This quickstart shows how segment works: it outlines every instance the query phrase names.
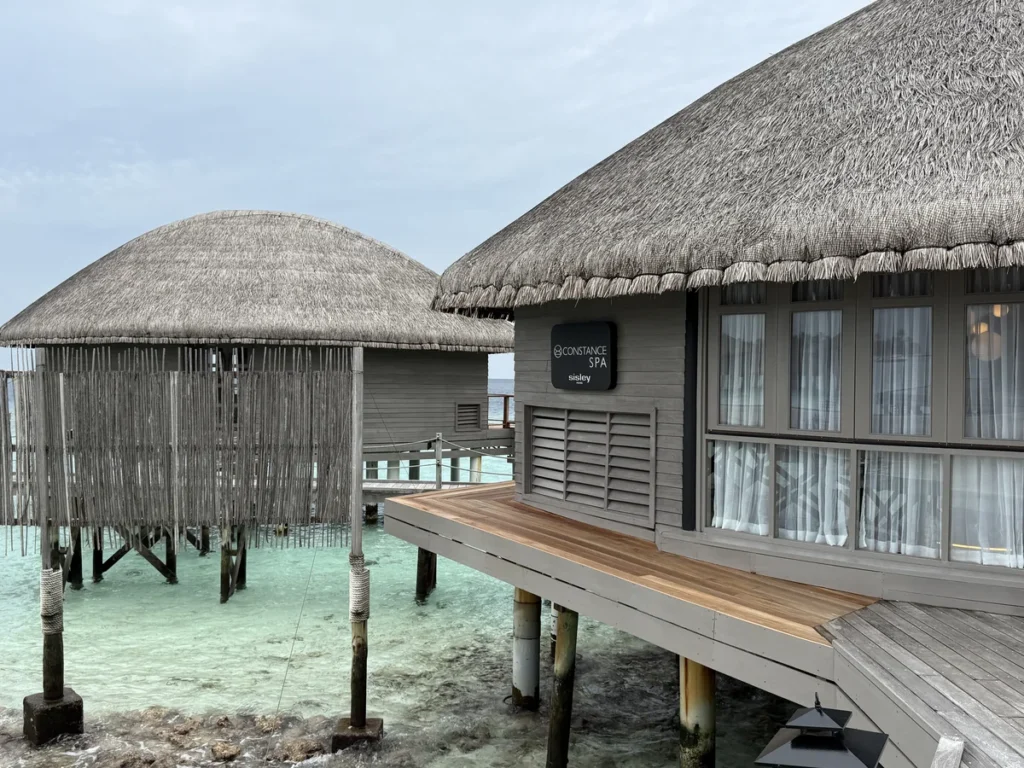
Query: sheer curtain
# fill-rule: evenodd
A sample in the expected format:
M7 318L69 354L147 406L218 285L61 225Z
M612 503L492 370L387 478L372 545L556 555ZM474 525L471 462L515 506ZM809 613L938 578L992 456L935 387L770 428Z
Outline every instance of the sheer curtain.
M965 435L970 438L1024 441L1024 304L998 304L968 306L968 332L965 403ZM1024 461L1011 458L959 456L954 458L952 468L952 503L951 560L1024 568Z
M790 426L795 429L818 431L838 431L840 426L842 311L801 311L793 314L790 361L791 401Z
M872 372L872 394L871 431L875 434L898 435L929 435L931 430L932 351L932 314L930 306L874 309Z
M713 443L713 508L712 527L761 535L768 535L770 528L770 496L769 455L768 446L764 444L717 441Z
M721 316L721 336L719 420L721 424L739 426L764 426L764 368L765 316L761 314L735 314Z
M858 547L867 550L923 557L937 558L940 553L940 511L942 507L941 488L941 465L939 457L931 454L866 451L863 455L863 470L858 534Z
M849 484L848 451L839 449L828 449L788 446L779 446L776 450L777 460L776 483L779 536L788 539L842 547L847 542L847 516L849 508Z

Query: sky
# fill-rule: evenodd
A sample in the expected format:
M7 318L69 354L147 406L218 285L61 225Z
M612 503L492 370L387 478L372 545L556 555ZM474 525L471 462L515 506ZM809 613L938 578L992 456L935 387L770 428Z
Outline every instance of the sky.
M557 3L529 0L350 3L337 0L51 0L41 3L5 3L0 31L0 267L0 321L7 319L66 278L120 244L156 226L211 209L293 210L326 218L369 234L439 271L586 169L714 87L783 48L862 7L865 0L563 0ZM492 377L512 377L512 355L492 356Z

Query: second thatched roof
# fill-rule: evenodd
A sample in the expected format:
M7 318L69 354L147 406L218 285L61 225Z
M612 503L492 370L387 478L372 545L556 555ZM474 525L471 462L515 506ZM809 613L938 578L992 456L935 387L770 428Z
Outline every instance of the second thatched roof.
M433 306L446 311L510 315L515 307L557 300L649 294L735 282L851 278L866 272L1024 265L1024 0L881 0L727 82L569 183L450 267L442 277Z
M0 345L35 346L79 344L297 344L508 353L513 348L513 331L509 322L443 315L429 310L437 280L436 273L393 248L342 226L304 215L259 211L222 211L191 217L153 230L121 246L69 278L0 327Z

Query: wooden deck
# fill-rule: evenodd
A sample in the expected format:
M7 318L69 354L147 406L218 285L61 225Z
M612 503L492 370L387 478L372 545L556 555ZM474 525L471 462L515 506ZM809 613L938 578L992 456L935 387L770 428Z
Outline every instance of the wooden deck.
M661 551L652 543L541 511L513 500L513 483L502 483L467 489L448 490L400 499L400 504L527 546L687 603L817 644L829 644L816 627L872 603L874 599L837 591L794 583L693 560Z
M948 736L962 739L965 745L962 765L972 768L1005 768L1024 766L1024 618L897 602L879 603L829 622L823 630L832 637L837 659L837 681L851 696L856 689L858 703L875 717L900 726L901 749L909 756L917 751L925 757L937 737Z

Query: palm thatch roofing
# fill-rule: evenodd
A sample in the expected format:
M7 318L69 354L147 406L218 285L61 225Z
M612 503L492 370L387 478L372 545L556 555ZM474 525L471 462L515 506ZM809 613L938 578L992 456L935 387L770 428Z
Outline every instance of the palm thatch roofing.
M513 330L508 322L445 315L429 310L438 277L433 271L391 247L345 227L305 215L259 211L221 211L191 217L147 232L99 259L47 293L0 328L0 345L25 346L88 344L229 344L326 345L505 353L513 348Z
M515 307L557 300L659 293L735 282L854 278L861 273L1024 265L1024 0L881 0L783 51L720 86L586 172L463 257L443 274L433 306L441 310L510 316Z

